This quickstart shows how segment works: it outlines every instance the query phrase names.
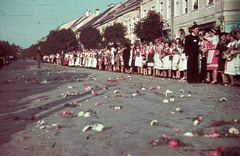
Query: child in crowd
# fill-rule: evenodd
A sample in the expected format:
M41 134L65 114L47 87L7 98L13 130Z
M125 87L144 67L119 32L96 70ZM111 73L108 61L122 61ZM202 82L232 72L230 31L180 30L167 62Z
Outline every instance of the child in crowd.
M144 53L142 56L142 65L143 71L143 75L148 75L147 70L148 66L147 68L147 61L146 56Z

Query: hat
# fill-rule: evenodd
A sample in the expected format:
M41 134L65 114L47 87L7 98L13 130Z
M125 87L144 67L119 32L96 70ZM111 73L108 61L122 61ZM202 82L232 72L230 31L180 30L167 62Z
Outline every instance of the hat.
M197 22L192 22L194 23L192 27L192 29L194 29L198 27L199 26L195 23Z
M220 34L219 32L219 37L224 36L222 35L226 35L226 33L225 32L221 32Z

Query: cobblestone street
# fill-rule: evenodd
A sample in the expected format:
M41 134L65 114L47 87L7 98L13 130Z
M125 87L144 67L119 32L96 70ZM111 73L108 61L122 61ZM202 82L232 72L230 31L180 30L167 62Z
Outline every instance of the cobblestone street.
M46 63L41 64L41 69L37 69L37 62L29 60L25 61L19 60L0 70L0 95L1 99L0 106L0 130L1 134L0 139L0 155L5 156L9 155L20 156L48 155L91 156L148 156L152 155L171 156L194 156L211 155L209 151L215 151L215 148L221 145L225 148L226 155L231 153L234 147L240 148L240 143L239 134L226 136L230 128L234 127L240 131L240 87L227 87L219 85L199 84L189 84L183 81L156 77L119 73L82 68L68 67L64 67ZM153 140L157 140L163 136L170 138L179 142L176 147L169 147L169 142L165 142L155 145L149 143ZM220 136L215 138L209 138L202 136L211 134L213 127ZM94 129L94 124L102 124L104 127L101 132ZM198 115L204 118L196 125L192 125ZM78 115L82 110L85 114L89 112L89 117ZM193 136L184 136L185 132L191 132ZM84 127L88 125L93 126L83 132ZM68 115L64 116L62 114L65 109ZM151 125L152 120L158 120L155 124ZM212 121L221 121L220 125Z

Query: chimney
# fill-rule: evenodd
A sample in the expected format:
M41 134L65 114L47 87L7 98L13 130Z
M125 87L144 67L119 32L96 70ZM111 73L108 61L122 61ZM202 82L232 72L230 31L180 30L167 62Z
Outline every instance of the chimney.
M99 13L99 9L96 9L96 14L98 17Z
M89 14L88 9L86 12L86 15L88 18Z
M114 7L116 5L113 3L112 2L111 7Z
M83 14L82 12L82 16L85 16L84 12Z
M92 15L92 10L89 11L89 16Z

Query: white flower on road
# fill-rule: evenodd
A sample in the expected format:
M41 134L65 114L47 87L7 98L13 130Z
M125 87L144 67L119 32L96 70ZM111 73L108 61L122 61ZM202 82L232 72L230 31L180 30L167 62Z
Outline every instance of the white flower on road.
M197 120L196 119L193 123L194 126L198 125L199 121Z
M174 98L170 98L170 102L174 102Z
M163 102L164 103L169 103L169 100L168 99L164 99Z
M173 93L172 91L168 90L166 90L167 95L168 94Z
M229 129L229 133L233 134L237 134L238 136L239 132L238 129L237 129L233 127Z
M184 136L193 137L193 134L190 132L185 132L187 133L183 134Z
M115 90L114 92L115 94L118 93L118 90Z
M180 95L180 98L183 98L184 96L185 95Z
M157 125L158 121L156 120L152 120L150 124L152 126L153 126Z
M84 112L82 111L78 113L78 115L79 117L84 116Z

